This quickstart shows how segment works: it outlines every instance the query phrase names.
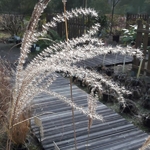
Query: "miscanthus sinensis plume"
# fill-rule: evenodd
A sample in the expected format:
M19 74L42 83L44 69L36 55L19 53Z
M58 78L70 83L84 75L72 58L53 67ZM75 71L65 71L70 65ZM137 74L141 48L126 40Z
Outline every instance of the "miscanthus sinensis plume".
M77 17L81 15L90 15L93 17L97 17L98 15L96 11L89 8L85 9L79 8L81 9L75 9L69 12L63 13L61 16L60 14L55 17L49 22L43 25L43 29L40 33L37 29L38 21L43 11L46 7L50 0L40 0L35 7L29 23L23 37L20 56L16 72L15 84L13 96L12 112L11 119L12 120L11 124L13 124L13 121L17 119L22 112L25 111L28 106L34 97L38 94L42 92L52 95L58 98L79 111L93 119L97 119L102 120L102 116L96 113L95 108L96 107L95 103L91 102L90 105L93 104L94 108L90 106L91 111L87 111L87 110L79 106L73 102L69 99L50 90L49 87L53 82L56 78L55 72L61 70L70 72L71 77L75 72L76 69L80 73L87 72L83 67L79 68L80 67L75 66L76 62L87 59L88 58L92 58L98 55L105 54L109 53L126 55L135 56L142 59L142 54L140 50L136 49L132 49L129 47L123 48L119 46L115 48L111 47L105 47L101 40L93 36L98 31L100 24L95 24L91 27L89 31L80 37L72 39L70 39L67 41L56 43L48 47L44 50L38 55L25 67L23 67L31 47L33 43L37 42L39 37L43 37L47 32L49 28L56 27L57 23L66 21L64 18L70 19L74 17ZM97 74L93 72L88 72L91 78L96 81L95 77L101 78L101 82L99 84L105 83L113 89L119 89L118 94L120 95L120 99L122 99L122 94L123 90L116 85L115 85L110 81L105 80L102 76ZM92 99L92 97L89 98Z

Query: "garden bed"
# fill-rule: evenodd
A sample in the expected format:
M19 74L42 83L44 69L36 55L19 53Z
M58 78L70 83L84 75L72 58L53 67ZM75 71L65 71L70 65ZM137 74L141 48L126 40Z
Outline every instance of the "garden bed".
M117 97L115 93L108 88L108 89L103 85L104 88L102 92L97 85L94 85L94 83L88 82L88 79L84 78L81 77L76 74L73 78L73 82L88 93L93 93L93 95L99 97L99 100L109 107L114 110L136 126L144 131L148 133L150 133L150 109L149 111L150 105L150 78L146 76L141 76L138 80L136 77L136 72L132 71L132 65L130 65L132 64L126 65L126 72L122 74L122 66L119 66L114 72L114 67L96 68L92 68L92 71L96 71L104 75L106 79L111 80L117 83L118 86L123 87L129 91L131 91L131 93L127 93L123 95L125 99L125 104L117 100ZM102 81L96 81L100 83L98 84L104 84L99 82L101 82ZM68 76L67 75L63 73L64 76Z

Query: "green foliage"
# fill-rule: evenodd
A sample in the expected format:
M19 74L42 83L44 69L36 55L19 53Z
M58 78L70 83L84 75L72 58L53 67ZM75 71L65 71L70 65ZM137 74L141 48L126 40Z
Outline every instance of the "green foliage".
M8 12L6 13L16 12L20 14L26 14L30 15L33 9L35 4L38 0L0 0L0 12ZM150 0L120 0L115 9L115 13L120 14L126 14L127 12L136 13L149 13L150 11ZM87 7L90 7L95 9L103 14L107 14L111 12L111 5L110 5L112 1L108 2L107 0L87 0ZM61 12L63 11L63 7L62 0L51 0L45 12L49 13L52 12ZM67 3L67 10L78 7L84 7L84 0L68 0Z
M63 5L62 0L51 0L46 10L46 12L63 12ZM66 6L67 10L71 10L73 8L79 7L83 7L83 1L81 0L74 0L76 1L72 0L68 0L66 4Z
M109 21L106 15L99 15L99 17L95 20L101 25L98 32L99 36L101 33L102 36L106 36L108 34L109 30Z
M48 33L49 33L50 37L53 41L60 41L61 39L57 32L54 30L50 29Z
M150 0L121 0L119 4L118 5L117 9L116 9L117 11L116 12L120 14L124 14L128 12L133 13L145 13L149 14L150 6Z
M31 15L33 9L35 4L36 4L37 0L1 0L0 3L0 12L3 13L14 13L14 12L18 14L26 14Z
M62 40L58 34L55 30L50 29L43 39L38 39L40 40L36 43L40 46L41 50L42 50L49 46Z
M107 33L107 32L109 29L109 21L107 16L105 15L101 15L99 12L98 17L94 18L89 16L85 23L88 28L90 28L93 24L98 23L102 26L99 27L98 35L101 34L102 31L104 34L104 31L106 35Z
M135 25L130 25L130 28L128 29L123 29L123 32L122 41L124 44L128 44L135 40L137 32L136 33L137 26Z
M73 8L85 7L82 5L84 5L83 0L68 0L67 3L67 9L69 10ZM62 1L63 0L61 0L61 1Z
M108 19L106 15L99 15L98 19L97 17L97 22L100 23L101 27L101 29L106 28L108 28L109 24Z
M108 2L109 1L103 0L93 0L95 1L92 0L88 2L88 7L91 7L98 11L102 14L105 14L110 12L111 8Z

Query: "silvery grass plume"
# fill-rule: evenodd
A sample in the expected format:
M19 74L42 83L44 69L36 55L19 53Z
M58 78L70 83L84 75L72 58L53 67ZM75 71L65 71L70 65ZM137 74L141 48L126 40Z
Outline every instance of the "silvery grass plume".
M74 66L70 67L72 68L69 68L69 70L67 66L63 66L60 68L62 72L69 73L71 77L72 76L79 78L78 77L82 79L83 81L87 83L87 85L91 84L94 85L94 86L91 91L92 92L91 95L92 95L94 96L93 90L94 91L97 87L97 89L102 92L101 93L105 90L108 89L114 93L116 95L118 102L123 103L125 105L126 103L123 95L127 94L131 94L132 92L128 90L123 86L118 85L118 83L114 81L111 79L110 79L106 76L102 75L97 72L92 70L93 71L86 69L85 69L82 67L80 67L80 68L74 65Z
M93 118L94 120L93 115L96 114L97 101L93 96L89 95L88 98L88 104L89 114L92 114L89 116L88 125L88 130L89 132L92 125L93 121Z
M63 42L51 46L46 49L40 54L25 68L23 66L30 51L31 45L37 41L39 37L41 37L45 35L49 27L53 27L57 25L55 23L64 21L64 17L68 18L67 19L81 15L91 15L95 17L98 15L94 10L90 9L76 9L66 13L66 14L59 15L50 22L43 25L43 29L42 32L38 32L36 28L38 24L39 17L48 3L48 0L43 0L38 3L35 7L30 21L26 31L23 37L20 56L16 72L15 86L13 96L13 100L11 112L10 127L11 128L17 123L19 118L21 114L25 112L31 101L38 93L44 92L59 98L59 99L88 116L92 116L93 119L97 119L102 120L101 116L97 114L91 114L85 109L77 105L70 100L50 90L49 91L49 87L56 78L55 72L60 70L61 67L65 65L70 68L72 63L77 60L77 57L81 54L85 52L83 50L80 54L79 50L75 56L73 53L73 49L75 49L76 44L79 43L80 38L76 39L69 40L68 42ZM98 29L99 25L97 24L92 27L90 31L81 38L82 40L89 39L89 36L95 34ZM81 59L85 59L82 55ZM98 41L97 38L93 40ZM88 50L87 53L88 55ZM90 52L89 55L90 57Z
M86 72L85 68L79 68L74 64L77 62L88 58L92 58L98 55L102 54L106 54L110 52L116 54L121 53L119 54L126 55L135 56L142 59L142 54L140 50L136 49L117 47L115 49L111 47L104 47L102 41L97 38L91 38L98 30L100 25L98 24L93 25L89 31L85 34L78 38L72 39L67 41L54 44L48 47L38 55L28 64L26 68L23 66L30 51L31 45L36 42L37 42L39 37L43 37L47 32L49 28L55 27L59 22L65 22L64 18L70 19L74 17L77 17L81 15L90 15L93 17L97 17L98 15L95 10L89 8L85 9L79 8L81 9L75 9L70 12L67 11L65 14L59 15L55 17L49 22L43 25L43 29L41 32L37 31L37 27L39 19L43 11L46 7L50 0L40 0L36 5L32 14L31 19L22 40L21 52L16 72L15 87L14 86L13 99L10 121L10 128L15 125L18 121L22 113L26 112L26 108L27 108L34 97L38 94L42 92L52 95L58 98L72 107L78 110L89 117L93 119L103 120L102 116L98 115L95 110L95 107L91 107L93 111L89 111L77 105L69 99L50 90L49 87L53 82L56 78L55 72L63 70L64 72L68 71L71 73L71 77L75 73L74 69L81 73ZM95 74L90 72L91 77L95 80L94 76L98 76L101 80L101 84L104 83L114 89L114 87L111 82L104 80L102 76ZM122 98L121 92L117 94L120 94L120 98ZM89 44L85 44L87 40ZM122 89L118 90L122 92ZM82 46L79 44L82 43ZM115 85L118 89L117 85Z

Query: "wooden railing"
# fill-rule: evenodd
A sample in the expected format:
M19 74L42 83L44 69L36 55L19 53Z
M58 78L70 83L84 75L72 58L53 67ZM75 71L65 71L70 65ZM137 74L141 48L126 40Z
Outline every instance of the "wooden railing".
M147 23L150 17L150 15L146 14L135 14L127 13L126 18L126 28L128 28L130 24L131 25L137 24L137 21L140 20L141 20L146 23L146 21Z
M74 18L70 19L67 23L68 23L68 36L70 39L73 38L80 37L83 33L87 31L87 26L85 24L86 21L84 20L89 19L83 16L79 17L81 18ZM58 23L57 26L57 28L55 29L60 36L61 38L65 36L65 27L64 23ZM48 15L47 17L47 21L50 21L54 15Z
M142 49L144 57L142 65L142 71L147 73L147 75L150 75L150 49L148 49L148 45L150 46L149 43L150 45L150 43L149 39L150 41L149 32L150 34L149 26L150 28L149 24L150 20L147 20L147 21L146 25L143 25L142 20L138 20L137 23L138 25L137 30L136 43L135 47L138 48ZM137 61L135 57L133 63L133 68L138 68L139 63L138 59Z

